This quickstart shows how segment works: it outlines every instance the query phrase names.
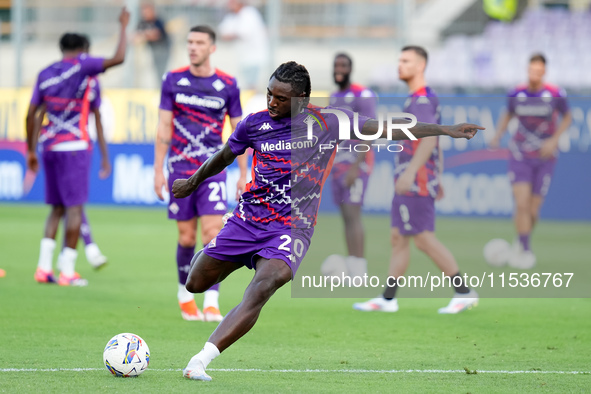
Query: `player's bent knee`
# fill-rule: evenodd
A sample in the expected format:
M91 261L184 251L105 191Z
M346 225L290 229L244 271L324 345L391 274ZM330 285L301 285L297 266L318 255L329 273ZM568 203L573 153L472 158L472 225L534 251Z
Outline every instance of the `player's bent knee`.
M274 293L278 289L290 281L292 277L292 272L290 267L283 260L277 259L261 259L257 264L257 271L252 282L256 282L257 288L264 292Z

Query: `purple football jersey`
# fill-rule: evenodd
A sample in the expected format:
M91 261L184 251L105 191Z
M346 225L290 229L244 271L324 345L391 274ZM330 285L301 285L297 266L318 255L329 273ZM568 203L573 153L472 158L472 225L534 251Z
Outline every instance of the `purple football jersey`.
M415 115L418 122L440 124L440 111L438 98L432 89L428 87L423 87L411 94L406 100L403 111ZM410 190L406 195L427 196L436 197L438 191L439 183L440 164L439 161L439 142L438 142L428 160L417 172L416 179ZM416 150L421 141L404 140L397 142L403 146L403 150L395 155L395 181L408 166Z
M74 145L68 143L79 141L89 142L87 129L91 90L91 77L104 71L104 58L89 57L86 53L73 58L64 59L51 65L40 72L31 99L31 104L38 105L45 104L48 124L42 128L39 139L44 151L51 150L68 150ZM79 150L75 148L71 150Z
M262 229L278 229L288 227L304 229L314 227L323 185L330 171L339 138L339 127L337 115L327 113L321 114L321 108L310 105L300 113L291 117L273 120L266 111L251 114L239 123L235 131L228 140L228 144L234 154L239 155L245 152L247 148L253 148L254 152L252 169L253 177L234 212L238 218L252 222ZM338 108L348 116L350 125L353 131L354 113ZM359 115L358 126L360 130L368 119ZM308 127L312 128L312 138L308 139Z
M214 74L209 77L197 77L191 74L188 66L174 70L165 75L162 85L160 109L171 111L173 116L173 132L171 144L168 154L168 172L186 175L192 175L199 167L205 161L223 146L222 134L226 113L232 118L241 116L240 92L237 86L236 79L216 69Z
M566 94L564 90L549 84L545 84L540 91L534 92L529 91L527 85L519 86L508 94L508 112L517 116L519 123L517 131L510 141L509 148L514 158L520 160L524 158L539 158L539 151L545 140L553 135L556 131L558 114L565 115L569 110Z

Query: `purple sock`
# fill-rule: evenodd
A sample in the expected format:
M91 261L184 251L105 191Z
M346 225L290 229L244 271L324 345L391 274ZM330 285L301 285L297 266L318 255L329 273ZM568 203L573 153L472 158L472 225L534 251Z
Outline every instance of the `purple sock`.
M177 257L176 257L178 273L179 281L180 284L185 285L187 280L190 269L190 264L194 254L194 247L184 247L179 244L177 247Z
M529 239L530 235L528 234L520 234L519 236L519 240L523 248L523 250L528 251L530 250Z
M86 246L92 243L93 243L92 235L91 232L86 215L84 211L82 211L82 219L80 231L80 236L83 240Z
M220 284L218 283L214 285L209 288L208 290L214 290L219 291Z

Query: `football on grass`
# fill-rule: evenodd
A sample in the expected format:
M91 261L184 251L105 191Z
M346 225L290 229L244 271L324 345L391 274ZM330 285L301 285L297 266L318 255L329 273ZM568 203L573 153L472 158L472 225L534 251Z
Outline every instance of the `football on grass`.
M113 375L121 377L127 377L138 376L146 370L149 364L150 354L148 346L144 340L137 335L130 333L121 333L113 337L107 344L104 350L103 356L103 360L106 367Z
M505 265L508 261L511 253L511 245L506 240L502 239L493 239L485 245L483 252L484 256L487 263L492 266L496 267L500 267Z

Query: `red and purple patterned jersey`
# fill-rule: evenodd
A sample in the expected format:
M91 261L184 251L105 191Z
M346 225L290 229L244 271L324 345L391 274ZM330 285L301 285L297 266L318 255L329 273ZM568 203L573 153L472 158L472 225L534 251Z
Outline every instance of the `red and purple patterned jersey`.
M251 147L254 151L252 170L252 180L247 186L247 191L242 195L234 214L242 220L251 222L262 229L291 227L296 228L312 228L315 224L323 186L330 171L339 139L339 126L337 116L333 114L320 114L321 108L310 105L296 116L273 120L266 111L251 114L241 121L227 142L234 154L239 155ZM354 114L350 111L338 108L348 116L350 125L353 131ZM368 118L359 115L358 126L360 131ZM312 138L308 139L308 127L312 127Z
M415 115L418 122L440 124L440 114L439 101L434 91L428 87L422 87L410 95L406 100L403 111ZM439 162L439 141L438 141L431 155L425 164L417 172L416 178L411 190L404 195L415 196L430 196L435 198L437 194L439 186L440 163ZM403 150L395 155L395 182L408 166L415 152L421 141L416 141L404 140L397 142L403 146Z
M89 111L91 107L91 102L90 98L92 90L91 78L104 71L104 58L91 57L86 54L81 54L77 57L64 59L51 65L40 72L31 99L31 104L38 105L45 104L48 123L42 127L39 140L44 150L79 150L88 149L89 141L87 128Z
M232 118L241 116L240 92L237 86L236 79L217 69L211 77L197 77L191 74L188 66L166 73L162 85L160 109L171 111L172 115L173 131L171 145L168 154L168 172L188 175L192 175L199 167L206 160L223 146L222 134L226 113Z
M509 148L512 154L516 159L529 158L539 158L539 151L545 140L550 137L556 132L558 115L565 115L569 110L566 94L564 90L549 84L544 84L542 89L536 92L529 91L527 85L521 85L508 94L508 111L517 117L519 124L517 130L509 144Z
M351 84L348 89L331 93L330 105L334 107L343 108L375 120L376 114L377 95L371 90L359 84ZM353 147L359 141L351 140L346 140L341 143L335 157L333 167L333 176L338 177L344 174L350 167L357 160L359 153L354 151ZM375 159L373 150L369 150L366 155L364 161L358 168L367 174L371 173Z

